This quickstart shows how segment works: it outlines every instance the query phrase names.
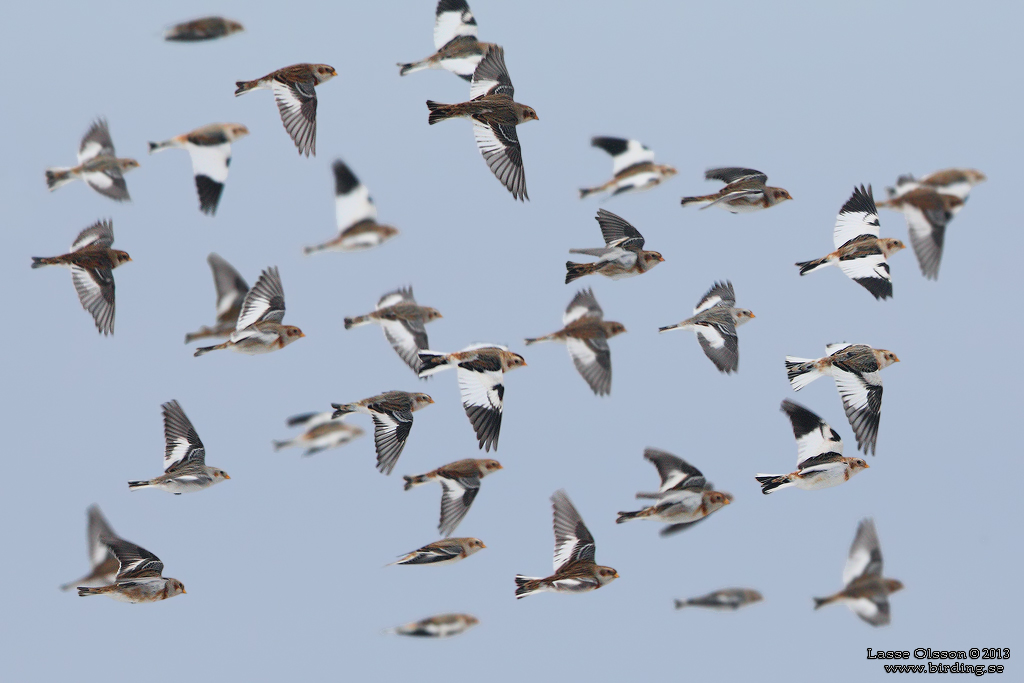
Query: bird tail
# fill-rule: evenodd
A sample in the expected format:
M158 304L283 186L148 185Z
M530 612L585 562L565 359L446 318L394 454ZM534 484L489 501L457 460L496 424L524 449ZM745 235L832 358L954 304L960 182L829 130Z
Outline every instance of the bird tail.
M515 596L519 599L535 593L544 591L545 589L541 579L516 575L515 580L516 585Z
M418 374L420 378L424 378L441 370L450 365L450 360L447 354L433 352L428 350L420 352L418 356L421 366Z
M767 475L759 474L755 477L761 485L763 494L767 495L777 489L794 485L788 475Z
M303 248L303 254L307 255L321 251L326 250L327 248L327 243L319 245L313 246L308 246Z
M826 266L830 264L828 257L824 257L822 258L805 262L799 262L795 264L799 269L799 272L801 276L805 275L816 270Z
M284 448L292 446L294 440L278 441L275 440L271 442L276 452Z
M332 420L342 416L356 411L356 408L354 404L343 404L331 403L332 407L336 409L332 416Z
M370 317L365 315L352 318L348 317L344 318L344 326L346 330L372 322Z
M424 60L419 62L405 63L400 63L396 64L400 67L399 75L402 76L412 73L430 68L429 60Z
M646 517L650 515L649 509L645 508L645 509L633 512L619 512L616 521L617 525L625 522Z
M185 343L187 344L197 339L199 339L218 336L219 332L215 329L204 326L195 332L185 334Z
M50 168L45 171L46 180L48 189L52 191L65 184L75 179L73 175L70 168Z
M148 151L150 155L154 153L170 147L173 145L173 140L168 140L166 141L157 143L155 142L149 142L148 145L149 146Z
M404 475L403 478L405 481L404 490L409 490L412 488L429 482L432 479L427 475L420 475L412 476Z
M556 338L553 334L540 337L536 338L528 338L524 340L524 344L528 346L532 344L537 343L548 341L552 341Z
M54 258L42 257L32 257L32 261L31 268L35 269L43 267L49 265L59 265L59 261Z
M710 202L716 199L716 195L706 195L702 196L683 197L681 200L681 205L685 206L689 204L697 203Z
M608 189L609 183L604 185L598 186L590 188L580 188L579 191L580 199L583 199L593 194L599 193L604 191Z
M101 595L107 592L109 587L87 587L79 586L77 588L79 597L80 596Z
M198 357L205 354L215 350L223 349L227 347L227 342L207 347L200 347L196 349L194 353L194 357Z
M135 490L141 488L149 487L151 485L150 481L141 480L143 481L129 481L128 484L130 490Z
M660 499L663 494L661 493L656 493L638 492L635 497L638 499Z
M674 601L675 609L678 610L683 608L687 606L688 603L684 600L676 599Z
M598 264L594 263L578 263L567 261L566 266L567 272L565 278L565 283L568 284L575 280L592 273L595 272Z
M432 125L457 115L454 112L455 105L442 104L431 100L427 100L426 104L430 112L428 118L428 124Z
M820 377L826 375L817 366L817 361L813 359L809 359L786 356L785 361L788 379L794 391L798 391Z
M239 95L254 89L258 86L258 81L236 81L236 87L235 96Z
M814 597L814 609L816 610L832 602L832 598L830 597L826 598L822 598Z
M662 333L679 329L686 329L691 326L692 318L669 326L659 327L659 333Z

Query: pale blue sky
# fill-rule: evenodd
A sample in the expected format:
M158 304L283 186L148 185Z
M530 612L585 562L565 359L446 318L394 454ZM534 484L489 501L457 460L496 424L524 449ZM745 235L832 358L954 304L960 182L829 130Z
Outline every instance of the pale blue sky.
M865 660L865 649L1014 647L1019 639L1020 412L1019 313L1021 235L1016 180L1020 150L1020 6L1005 3L974 9L962 3L630 3L471 2L483 39L503 44L517 96L541 117L519 129L531 203L515 203L486 169L464 120L428 128L425 100L466 100L468 87L449 73L426 72L398 78L396 65L431 53L433 1L392 3L126 3L13 3L0 29L0 56L8 66L4 200L8 242L0 257L8 305L5 351L6 485L1 501L7 554L0 570L0 679L103 681L127 671L150 680L451 680L476 675L496 681L654 677L694 680L876 680L883 664ZM370 310L381 293L406 284L445 317L427 327L433 348L448 351L479 341L506 343L530 364L508 376L499 473L489 478L457 534L481 537L489 548L453 568L388 567L396 555L436 539L440 487L402 491L401 478L460 458L480 457L451 373L419 383L374 329L343 330L342 318ZM828 252L835 214L857 183L873 183L877 194L899 174L951 166L979 167L989 177L950 226L939 281L925 282L909 249L891 259L896 298L880 303L834 269L799 278L793 264ZM792 469L796 449L779 401L791 397L823 416L854 447L835 387L826 379L794 395L782 369L784 355L815 356L840 339L891 349L904 361L887 370L877 456L855 481L834 490L761 495L753 474ZM524 348L522 338L554 331L577 287L562 284L568 248L600 244L594 213L601 205L631 221L667 260L649 275L624 281L581 280L628 333L611 340L614 374L611 397L595 398L557 345ZM195 359L182 335L213 320L213 288L205 257L220 253L253 284L262 268L279 265L291 322L308 336L281 352L258 358L222 353ZM420 412L394 476L377 474L370 436L308 460L269 445L290 435L286 417L394 388L428 391L437 403ZM99 503L117 532L158 554L189 594L157 605L134 606L57 591L57 586L85 572L85 508ZM657 478L641 451L656 446L688 459L736 501L703 524L673 539L658 538L656 524L613 524ZM549 572L552 547L550 494L565 487L596 538L598 561L617 568L622 579L589 595L513 598L513 575ZM63 270L29 270L30 256L62 253L81 228L108 216L133 262L118 270L116 336L100 338ZM840 606L813 612L811 597L836 591L857 521L874 516L889 574L907 587L892 598L893 625L876 631ZM332 63L340 76L319 89L318 157L299 159L267 91L233 98L234 83L300 61ZM208 462L231 473L231 481L192 496L127 491L126 481L158 474L163 450L160 403L178 398L208 448ZM331 160L349 163L401 236L374 252L303 257L302 248L334 233ZM739 375L719 375L690 334L657 335L657 328L685 318L701 294L717 279L730 279L756 319L741 329ZM216 218L201 215L186 153L146 156L146 145L217 120L247 124ZM96 116L107 116L118 152L143 164L126 177L134 202L120 206L78 183L47 193L42 170L72 162L81 135ZM651 193L580 202L576 189L608 179L611 160L587 144L594 133L639 138L680 174ZM732 164L759 168L795 199L769 211L741 216L679 207L679 196L715 190L701 178L705 167ZM456 640L420 641L380 635L385 627L446 611L469 611L482 623ZM209 44L165 44L160 31L174 22L215 12L243 22L247 32ZM672 600L735 585L760 589L766 601L734 614L672 610ZM900 214L882 212L882 235L907 237Z

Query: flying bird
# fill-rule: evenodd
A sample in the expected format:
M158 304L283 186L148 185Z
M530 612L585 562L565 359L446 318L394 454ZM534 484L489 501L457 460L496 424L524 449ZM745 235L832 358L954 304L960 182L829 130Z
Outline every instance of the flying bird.
M463 406L477 436L480 448L489 451L492 447L497 450L503 412L503 400L504 392L503 375L513 369L527 365L523 357L510 351L504 346L488 344L474 344L458 352L447 354L424 350L418 355L422 366L418 374L422 378L451 367L456 367Z
M442 316L440 312L433 308L420 306L416 303L411 286L386 293L379 299L375 311L365 315L344 318L345 330L372 323L379 323L387 340L398 355L414 372L419 373L421 366L418 353L429 348L425 324Z
M592 146L603 150L613 157L613 178L602 185L578 190L582 199L594 193L607 192L612 196L628 192L650 190L678 173L672 166L654 164L655 153L638 141L612 137L594 137L590 140Z
M706 355L720 371L727 374L738 370L738 336L735 328L756 317L751 311L735 307L736 299L733 285L729 280L724 283L717 282L705 293L694 309L694 316L679 323L659 328L659 333L680 329L693 329Z
M211 16L181 23L170 28L165 35L165 40L175 42L195 42L206 41L228 36L234 33L244 31L243 26L238 22L215 16Z
M614 568L595 564L596 545L594 539L563 489L554 493L551 499L553 504L553 523L555 539L554 554L554 574L545 578L533 578L519 575L515 577L517 599L540 592L579 593L597 589L620 577Z
M422 637L444 638L460 634L480 622L476 617L466 614L442 614L411 623L386 629L384 633Z
M824 598L814 598L815 609L834 603L843 603L860 618L873 626L882 626L890 623L890 608L888 596L902 589L903 585L899 580L883 578L883 560L876 530L873 522L870 518L862 521L859 525L843 573L844 589L831 596Z
M256 89L272 89L285 128L297 147L300 155L316 155L316 122L317 98L315 87L324 83L337 75L335 68L325 64L300 63L274 71L263 77L250 81L236 81L235 97Z
M211 327L202 326L198 331L185 334L185 344L197 339L229 336L235 329L236 323L249 288L246 282L234 267L216 253L210 253L207 260L213 275L217 298L216 305L217 323Z
M377 469L385 475L390 474L403 450L412 426L414 412L434 402L429 395L422 393L412 393L401 391L389 391L353 403L341 404L333 403L334 412L331 416L336 419L350 413L357 412L370 415L374 424L374 438L377 457Z
M473 74L486 52L495 45L477 41L478 28L476 20L465 0L440 0L437 5L435 21L434 36L435 53L421 61L409 63L398 63L400 76L426 69L443 69L451 72L468 81L472 80Z
M892 238L879 238L880 225L870 185L866 190L862 184L853 193L841 209L834 228L834 239L835 251L820 259L796 263L801 276L830 265L838 266L847 276L865 288L877 299L892 298L892 280L887 259L905 246L900 240Z
M790 487L812 490L827 488L842 484L869 467L863 459L854 457L842 457L843 445L839 434L813 412L787 399L782 401L781 408L789 417L798 446L797 470L785 475L775 475L757 474L756 479L762 485L762 494L768 494L778 489Z
M467 514L479 491L482 478L501 469L500 463L495 460L485 459L463 459L443 466L422 475L404 476L406 490L436 480L442 485L441 515L438 527L439 533L446 537L451 535Z
M214 350L227 349L249 355L268 353L280 349L305 336L299 328L281 323L285 314L284 294L278 270L275 266L263 271L253 288L246 294L234 328L228 340L218 345L197 348L193 354L197 357Z
M205 465L205 448L195 429L176 400L162 404L165 445L164 463L165 473L153 479L128 482L129 490L135 490L147 487L158 488L179 495L186 492L198 491L231 478L225 471Z
M610 393L611 383L611 364L610 349L606 340L627 330L621 323L603 321L603 312L591 289L579 291L570 303L563 316L563 329L543 337L526 339L525 345L547 341L559 341L565 343L576 368L596 395L606 395Z
M638 230L624 219L603 209L599 209L596 218L600 226L605 243L604 248L570 249L570 253L594 256L599 259L592 263L577 263L570 261L566 262L567 273L565 277L566 284L586 275L597 273L614 280L635 276L646 272L665 260L659 252L643 250L645 240Z
M288 419L286 425L292 427L302 427L305 431L300 435L288 440L272 442L275 450L291 447L300 447L307 448L303 456L310 456L325 450L341 446L363 435L364 431L357 426L349 424L345 421L332 419L333 411L313 412L294 416Z
M204 213L213 216L216 212L228 175L228 170L231 160L231 143L236 141L249 134L247 127L236 123L215 123L204 126L162 142L149 142L149 154L170 148L186 149L190 155L200 203L200 210Z
M32 257L32 269L52 265L70 267L75 288L84 309L91 314L99 332L105 335L113 334L115 313L115 285L112 273L113 269L132 260L126 251L110 249L114 240L112 221L100 221L81 231L72 244L70 253L53 257Z
M475 138L479 149L489 168L517 200L529 199L527 194L521 148L516 129L518 125L530 120L540 120L534 109L514 101L514 89L504 62L503 47L495 46L488 50L474 72L470 92L471 101L455 104L442 104L429 100L425 103L430 111L428 121L430 125L452 118L469 118L473 120Z
M357 178L348 166L340 160L336 160L332 166L335 182L335 199L336 219L339 235L320 245L304 248L304 253L309 254L321 251L358 251L378 246L398 234L398 230L391 226L379 224L377 220L377 209L367 189Z
M112 535L102 535L100 540L116 558L119 564L119 569L113 584L99 587L78 586L78 596L106 595L120 602L137 603L155 602L186 593L184 586L178 579L162 577L164 566L162 561L154 554L135 544Z
M753 589L737 588L728 588L711 592L705 595L684 600L676 599L674 603L677 610L689 606L693 606L725 611L734 611L746 605L752 604L763 600L761 593Z
M968 199L971 190L974 186L987 180L985 174L975 169L951 168L935 172L920 179L915 178L912 174L901 175L896 182L896 186L886 188L887 196L891 199L921 187L928 187L944 194L949 194L957 197L964 201Z
M101 539L105 537L117 537L97 505L91 505L87 511L87 534L88 552L91 568L90 573L75 581L63 585L59 588L64 591L82 584L108 584L114 581L119 567L119 562L115 556Z
M879 371L900 360L893 352L882 349L875 349L863 344L851 344L843 342L827 345L826 350L829 355L818 359L810 359L787 356L785 360L788 378L794 391L798 391L820 377L830 375L834 378L848 419L856 437L859 451L875 453L882 398L882 382Z
M681 203L684 207L689 204L703 203L702 209L718 206L732 213L747 213L769 208L792 198L788 192L781 188L766 186L767 175L755 169L731 167L709 169L705 173L705 180L718 180L727 184L715 194L682 198Z
M700 470L674 455L657 449L647 448L643 457L655 466L661 479L661 485L657 493L637 493L637 499L656 499L656 503L634 512L619 512L615 523L623 523L637 519L649 519L663 522L669 525L661 530L660 535L668 536L685 530L731 502L733 498L731 494L714 490L713 485L708 482Z
M922 272L927 279L937 279L947 225L963 205L965 200L955 195L943 193L923 185L882 202L878 206L901 212L906 219L910 241Z
M139 166L136 160L128 158L117 158L107 122L102 118L94 122L81 141L77 158L79 164L74 167L57 167L47 169L45 173L48 189L52 191L76 179L81 179L98 192L116 201L128 201L130 198L123 174Z
M447 538L426 545L416 550L401 556L399 560L388 565L427 565L454 564L487 547L478 538Z

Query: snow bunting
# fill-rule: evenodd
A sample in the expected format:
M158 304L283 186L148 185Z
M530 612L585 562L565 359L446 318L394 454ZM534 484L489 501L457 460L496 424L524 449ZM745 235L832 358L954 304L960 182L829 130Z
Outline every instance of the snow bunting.
M570 253L588 255L598 257L598 261L591 263L566 262L567 273L565 279L566 284L586 275L597 273L613 279L620 279L645 273L665 260L659 252L642 250L645 242L642 235L624 219L603 209L599 209L596 217L606 244L604 248L570 249Z
M620 577L614 568L597 565L595 561L596 546L594 539L563 489L554 493L551 499L553 504L553 523L555 539L554 554L554 574L545 578L533 578L519 575L515 577L517 599L540 592L579 593L597 589Z
M193 426L176 400L162 404L164 427L165 449L164 461L165 473L151 480L133 481L128 482L129 490L135 490L147 487L159 488L177 495L186 492L198 491L231 478L225 471L205 465L205 448Z
M429 347L425 324L443 316L434 308L420 306L416 303L411 286L387 293L380 298L374 312L361 316L344 318L345 330L375 322L380 324L387 340L402 360L417 374L421 368L418 353Z
M115 285L111 270L131 260L127 252L110 248L114 240L112 221L99 221L81 232L72 244L70 253L53 257L32 257L32 269L51 265L64 266L71 269L73 282L83 308L91 314L99 332L105 335L113 334L115 311Z
M880 202L879 206L902 212L906 220L910 240L922 272L927 279L937 279L947 225L964 204L964 199L951 194L941 193L927 186L921 186L886 201Z
M581 188L579 192L582 199L594 193L607 192L612 196L628 192L648 190L677 174L676 169L670 166L653 164L655 153L638 141L611 137L592 137L591 145L603 150L613 157L613 178L602 185L590 188Z
M58 167L46 169L45 173L48 189L52 191L76 179L82 179L97 192L117 201L126 201L130 200L123 174L139 166L136 160L128 158L117 158L107 122L102 118L93 123L81 142L78 154L78 165L74 167Z
M730 610L734 611L745 605L752 604L763 600L763 596L757 590L741 588L728 588L712 592L705 595L685 600L676 599L674 603L677 610L689 606L701 607L718 610Z
M785 360L788 378L794 390L798 391L820 377L829 375L833 377L842 400L845 412L856 437L859 451L875 453L882 398L882 382L879 371L900 360L890 351L861 344L842 343L829 344L826 348L828 356L817 359L810 359L787 356Z
M411 623L386 629L384 633L390 633L409 636L444 638L460 634L480 622L477 618L467 614L442 614Z
M949 194L957 197L964 201L968 199L971 189L976 185L986 181L987 177L980 171L973 169L950 168L935 172L920 179L915 178L912 174L901 175L898 179L895 187L887 187L887 194L890 199L894 198L920 187L928 187L944 194Z
M654 498L659 502L635 512L619 512L615 523L623 523L637 519L650 519L670 524L659 532L664 537L685 530L731 502L733 498L731 494L713 490L713 486L699 470L682 459L663 451L649 448L644 451L644 458L656 466L662 483L657 493L638 493L636 498Z
M446 537L452 533L466 515L479 491L481 479L490 474L503 468L496 460L484 459L463 459L443 466L422 475L403 477L405 481L404 491L435 480L440 482L442 489L441 511L438 529L441 534Z
M471 101L457 104L442 104L428 100L426 104L429 110L428 123L432 125L451 118L469 118L473 120L475 138L480 151L492 172L518 200L530 199L527 194L521 148L516 129L518 125L530 120L539 120L534 108L513 101L514 89L504 62L503 47L495 46L488 50L474 72L470 92Z
M358 251L378 246L398 234L398 229L377 223L377 210L366 188L356 177L345 163L337 159L332 165L335 181L335 198L336 218L339 234L334 238L320 245L304 248L304 253L309 254L321 251Z
M820 259L796 263L801 276L830 265L836 265L850 278L867 289L877 300L892 297L892 282L887 258L905 247L900 240L892 238L879 238L880 225L870 185L866 190L862 184L853 193L841 209L834 228L834 239L835 251Z
M337 75L335 68L325 64L300 63L274 71L261 78L250 81L237 81L235 95L237 96L256 89L272 89L285 129L293 140L300 154L316 156L316 121L317 99L315 87L324 83Z
M236 123L213 123L159 143L149 142L149 154L170 148L184 149L189 152L199 198L201 211L211 216L215 214L228 176L228 168L231 161L231 143L249 134L247 127Z
M411 63L399 63L400 76L426 69L445 69L469 81L484 55L494 45L490 43L482 43L477 40L478 28L476 20L465 0L439 0L436 10L434 34L435 53L426 59Z
M412 393L401 391L390 391L353 403L343 404L333 403L334 412L331 418L336 419L349 413L357 412L371 415L374 425L374 438L377 457L377 469L385 475L390 474L403 450L412 426L414 412L434 402L429 395L422 393Z
M215 16L202 18L178 24L170 28L165 35L165 41L184 42L194 42L205 41L227 36L244 30L243 26L238 22Z
M710 169L705 172L705 180L719 180L727 184L715 194L682 198L681 202L684 206L693 203L704 203L701 209L718 206L732 213L747 213L769 208L784 201L793 199L789 193L781 188L766 186L767 175L754 169L731 167Z
M768 494L778 489L794 486L801 489L812 490L827 488L841 484L870 466L861 458L842 456L843 446L839 434L813 412L787 399L782 401L781 409L789 416L798 448L797 470L786 475L773 475L759 474L755 477L762 487L762 493Z
M291 427L300 426L306 431L302 434L286 441L273 441L274 451L290 447L303 447L307 449L303 455L310 456L325 450L341 446L363 435L364 431L357 426L348 424L342 420L332 420L333 410L319 413L307 413L294 416L288 419L286 424Z
M738 336L735 329L756 316L747 309L735 308L735 295L732 283L726 280L725 284L717 281L702 298L694 309L694 316L679 323L659 328L659 333L680 329L693 329L706 355L720 371L727 374L738 370Z
M298 327L280 324L285 314L284 294L278 270L275 266L263 271L255 285L245 296L234 330L227 341L214 346L197 348L193 356L199 356L214 350L227 349L249 355L268 353L280 349L305 336Z
M75 581L63 585L59 588L64 591L82 584L108 584L114 581L119 567L119 561L101 539L105 537L116 537L97 505L93 505L88 508L87 513L88 520L87 529L88 554L91 567L90 573Z
M431 543L404 555L398 560L388 565L418 565L441 564L452 564L466 558L482 549L486 548L483 542L476 538L449 538Z
M110 585L99 587L78 586L78 596L107 595L117 601L132 603L155 602L186 593L184 586L179 580L162 576L164 566L162 561L154 554L133 543L112 535L101 536L101 541L118 560L119 568L114 582Z
M503 413L504 373L527 364L522 356L510 351L504 346L488 344L474 344L458 352L448 354L426 351L419 353L421 368L418 375L422 378L451 367L456 367L463 407L474 429L479 442L479 448L489 451L493 447L496 451Z
M900 581L882 577L883 561L876 529L873 522L869 517L860 523L843 572L844 589L831 596L824 598L814 598L815 610L830 603L842 603L866 622L874 626L882 626L890 623L890 608L887 596L902 589L903 585Z
M227 337L235 330L236 323L249 288L246 282L234 267L216 253L210 253L207 260L213 274L217 298L216 302L217 324L212 327L201 327L198 331L184 335L186 344L196 339L212 337Z
M564 341L571 357L579 373L597 395L605 395L610 393L611 381L611 366L610 351L607 340L616 335L627 331L621 323L603 321L603 313L591 289L579 291L570 303L563 316L563 329L543 337L526 339L525 345L546 341Z

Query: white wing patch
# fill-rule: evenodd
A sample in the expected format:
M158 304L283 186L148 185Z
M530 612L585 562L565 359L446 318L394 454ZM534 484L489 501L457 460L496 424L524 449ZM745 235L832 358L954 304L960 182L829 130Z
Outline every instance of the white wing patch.
M850 240L860 235L869 234L878 237L880 228L877 214L862 212L843 212L838 215L834 230L834 243L836 250ZM873 222L873 225L868 222Z
M435 49L439 50L454 38L462 36L471 36L476 37L478 33L478 27L475 22L473 15L468 9L464 10L457 10L442 12L436 16L434 32L434 41Z
M502 386L503 374L500 370L481 372L466 369L458 367L458 378L462 400L465 407L472 406L479 406L502 412L502 400L498 388Z
M219 183L224 183L228 176L228 163L231 147L230 143L224 143L219 145L209 146L188 145L188 149L192 163L194 175L204 175Z
M377 210L366 187L360 183L347 194L336 196L336 222L340 231L364 220L377 220Z
M858 280L868 278L879 278L891 282L891 275L885 266L886 262L885 256L881 254L875 254L860 258L843 260L839 260L839 267L848 277L854 280Z
M613 157L613 175L616 175L627 168L639 163L650 163L654 161L655 153L636 140L629 140L625 151Z

